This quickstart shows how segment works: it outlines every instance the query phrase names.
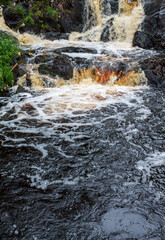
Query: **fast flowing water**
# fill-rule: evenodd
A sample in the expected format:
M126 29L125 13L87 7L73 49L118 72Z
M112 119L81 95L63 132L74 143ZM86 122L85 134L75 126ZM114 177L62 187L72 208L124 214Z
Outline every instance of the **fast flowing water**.
M0 233L1 239L68 240L99 240L103 239L116 240L134 239L143 240L165 240L165 223L164 192L165 154L164 150L165 142L165 103L164 99L165 94L162 90L147 87L147 82L143 72L128 70L122 79L113 72L106 72L108 67L119 62L126 62L130 69L136 65L138 61L157 54L153 51L127 47L126 49L119 47L112 43L88 43L84 41L42 41L36 43L32 36L28 34L29 44L22 47L30 53L27 58L27 64L20 67L30 72L32 81L32 91L27 88L27 92L14 94L7 98L0 98L0 135L1 207L0 211L1 227ZM62 79L39 74L37 58L45 55L50 57L59 51L70 60L74 67L73 78L67 82ZM91 5L95 11L101 9L101 1L90 1L96 4ZM100 15L93 15L96 22L95 27L99 24ZM19 79L19 83L24 85L25 75ZM55 86L49 89L45 82ZM68 47L72 48L72 52L68 52Z

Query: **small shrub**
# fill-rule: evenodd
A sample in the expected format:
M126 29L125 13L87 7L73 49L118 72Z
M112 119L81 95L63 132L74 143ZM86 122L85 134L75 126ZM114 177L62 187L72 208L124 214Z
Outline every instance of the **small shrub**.
M58 12L51 7L49 5L46 10L47 15L51 17L52 18L54 18L56 15L57 13Z
M0 0L0 5L9 5L11 2L11 0Z
M47 29L48 30L49 29L49 25L47 24L42 23L41 27L43 28L41 29Z
M23 17L27 14L26 13L24 9L21 5L17 5L14 10L15 12L19 14Z
M41 11L37 11L35 14L36 17L40 17L42 14L42 12Z
M2 90L7 86L12 84L13 78L13 74L11 71L12 67L12 62L14 57L19 54L20 51L19 50L18 44L14 43L14 40L10 37L5 35L1 35L3 36L0 36L0 90Z
M30 25L34 25L34 19L29 15L24 19L24 23Z

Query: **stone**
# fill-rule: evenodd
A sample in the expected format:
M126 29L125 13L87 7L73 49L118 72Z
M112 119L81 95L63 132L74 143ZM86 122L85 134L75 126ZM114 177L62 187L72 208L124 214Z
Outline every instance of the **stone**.
M14 11L13 10L11 7L6 7L3 12L3 15L6 25L10 27L11 28L19 28L20 25L23 24L23 17L19 14L18 14Z
M165 63L165 57L158 57L154 59L153 58L147 59L141 62L140 63L142 70L144 70L146 76L148 80L148 84L154 86L161 87L165 87L165 73L164 69Z
M165 48L165 36L164 38L165 32L165 7L164 0L144 0L144 4L143 5L144 7L145 17L141 25L141 31L136 32L134 37L133 46L137 46L148 49L153 48L157 50L164 50ZM147 43L143 42L143 40L147 40Z
M53 77L57 76L63 78L63 79L68 80L72 78L73 76L73 66L70 60L63 56L57 56L53 61L46 64L41 64L38 69L40 74L47 74Z
M101 36L101 41L106 42L110 41L112 37L111 35L110 37L110 31L112 34L113 31L112 30L114 18L111 18L106 24L104 28L103 29ZM111 32L110 30L111 27Z
M147 49L150 49L154 47L154 43L153 39L151 39L150 35L149 35L146 33L139 31L137 31L134 36L133 41L133 46L136 46Z

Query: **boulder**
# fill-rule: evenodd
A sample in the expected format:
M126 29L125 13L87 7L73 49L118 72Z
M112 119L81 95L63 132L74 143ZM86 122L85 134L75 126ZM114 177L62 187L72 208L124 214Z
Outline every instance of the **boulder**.
M105 25L104 27L101 35L101 39L100 40L104 42L109 42L111 40L112 36L110 36L110 32L113 33L113 29L112 28L113 28L113 24L114 18L111 18ZM110 30L111 27L111 31Z
M19 14L14 11L11 7L6 7L3 12L3 15L6 25L10 27L11 28L17 28L15 29L19 28L20 25L23 24L23 17Z
M152 85L160 87L165 87L165 57L159 57L157 58L153 58L147 59L141 62L140 63L142 69L143 69L148 80L149 85Z
M137 31L134 36L132 45L134 46L138 46L142 48L149 49L153 48L155 45L154 40L149 34L139 31Z
M137 46L148 49L153 48L159 50L164 50L165 48L165 7L164 0L144 0L144 4L143 5L144 7L145 17L141 25L141 31L136 32L134 38L133 42L133 46ZM144 40L145 41L147 42L145 44Z
M47 74L53 77L57 76L66 79L64 80L68 80L72 78L73 76L73 68L72 64L70 60L63 56L58 56L51 62L50 62L43 64L40 65L38 71L39 69L39 73L43 74Z

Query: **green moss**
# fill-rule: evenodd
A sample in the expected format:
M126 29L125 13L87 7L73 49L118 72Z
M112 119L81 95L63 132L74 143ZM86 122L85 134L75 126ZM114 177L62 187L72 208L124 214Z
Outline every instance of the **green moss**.
M9 5L11 2L11 0L0 0L0 5Z

